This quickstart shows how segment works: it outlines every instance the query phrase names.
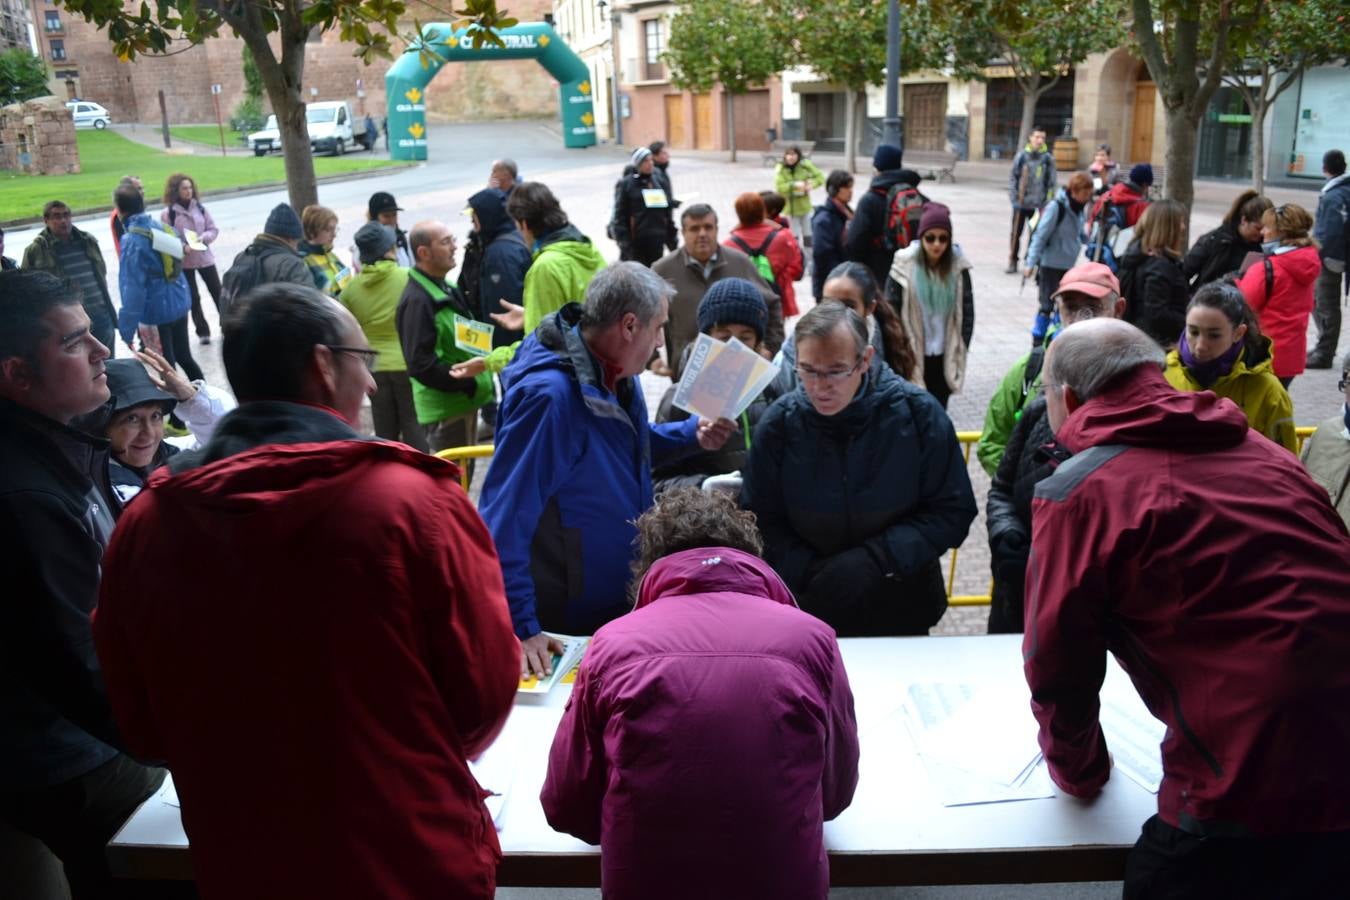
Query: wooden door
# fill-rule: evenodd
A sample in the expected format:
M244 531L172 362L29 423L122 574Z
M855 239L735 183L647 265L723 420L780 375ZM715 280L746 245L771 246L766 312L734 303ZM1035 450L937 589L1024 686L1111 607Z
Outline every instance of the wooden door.
M769 150L765 132L771 123L770 100L769 90L753 90L736 97L735 121L736 133L736 145L739 150Z
M685 117L685 107L683 94L670 94L664 96L664 100L666 123L666 139L669 144L678 148L689 148Z
M947 83L930 84L907 84L903 85L904 111L904 130L905 144L908 149L927 151L943 151L946 144Z
M1153 152L1155 107L1157 93L1155 83L1148 81L1139 81L1136 86L1130 154L1126 162L1132 163L1151 162Z
M713 130L714 116L714 109L711 94L694 94L694 145L696 149L715 149Z

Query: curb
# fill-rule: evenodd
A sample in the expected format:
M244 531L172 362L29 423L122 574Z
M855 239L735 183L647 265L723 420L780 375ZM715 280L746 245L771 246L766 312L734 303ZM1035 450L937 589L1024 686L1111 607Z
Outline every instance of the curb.
M324 176L316 179L316 184L320 185L372 178L421 166L421 161L381 167L366 171L346 173ZM202 197L239 197L271 192L287 186L286 181L276 181L232 188L224 188L202 192ZM40 216L0 221L0 228L8 229L24 227L42 223L44 219ZM112 213L113 204L89 208L72 209L72 217L80 217Z

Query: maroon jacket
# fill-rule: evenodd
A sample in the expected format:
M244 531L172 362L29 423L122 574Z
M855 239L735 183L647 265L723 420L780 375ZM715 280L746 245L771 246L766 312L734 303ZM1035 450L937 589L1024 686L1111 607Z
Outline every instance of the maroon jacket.
M592 640L553 744L541 802L551 826L602 847L602 887L606 898L825 898L830 871L823 843L823 823L849 806L857 780L858 747L852 697L833 630L797 608L788 589L764 561L727 547L679 552L656 563L645 576L635 611L602 627Z
M1169 726L1161 748L1165 776L1157 799L1161 819L1190 833L1277 835L1350 829L1350 537L1322 491L1280 446L1251 431L1240 408L1210 392L1176 392L1157 370L1141 366L1071 414L1056 437L1074 455L1036 488L1031 555L1026 580L1025 669L1044 753L1056 784L1074 796L1092 797L1109 777L1107 746L1097 717L1108 649L1116 656L1153 714Z
M466 760L489 746L509 714L519 676L519 646L512 632L498 561L487 530L458 484L457 468L398 444L360 439L331 413L294 404L252 403L223 420L204 452L205 464L174 475L161 468L121 518L108 550L94 630L112 704L128 744L138 755L166 761L173 771L200 892L204 898L491 898L500 847ZM234 450L281 423L305 423L312 440Z

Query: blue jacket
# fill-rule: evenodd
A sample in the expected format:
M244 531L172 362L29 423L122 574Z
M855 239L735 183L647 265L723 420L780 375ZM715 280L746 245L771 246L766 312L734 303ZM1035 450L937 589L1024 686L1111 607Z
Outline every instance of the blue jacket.
M153 249L150 238L134 232L135 228L166 231L177 241L178 237L172 230L143 212L132 217L127 223L127 234L122 238L119 269L119 288L122 304L118 327L123 340L130 344L140 324L161 325L173 322L187 314L191 307L191 295L180 265L172 280L166 279L162 255Z
M1061 188L1053 201L1044 207L1029 246L1026 257L1027 266L1033 268L1037 266L1067 270L1076 264L1082 248L1080 237L1084 226L1085 207L1074 213L1066 188Z
M505 195L497 189L489 188L472 195L468 203L478 215L480 239L484 247L480 269L478 294L483 312L489 314L504 311L498 302L501 298L518 305L522 305L524 277L532 262L532 255L519 231L506 212ZM494 346L501 346L501 341L494 341ZM517 333L510 342L520 338Z
M813 296L818 302L821 297L825 279L833 268L847 259L844 244L845 232L849 222L848 216L833 199L828 199L814 210L811 220L811 234L813 262L812 282Z
M665 464L696 447L697 419L649 426L644 396L636 378L621 378L612 394L599 378L600 364L590 353L579 332L581 305L572 302L546 318L521 345L513 361L501 374L504 395L498 414L495 453L482 490L479 509L496 543L516 635L524 640L544 630L586 635L630 609L627 593L636 534L634 522L652 503L651 464Z
M1350 233L1347 229L1347 220L1350 216L1350 173L1345 173L1328 181L1321 190L1317 207L1314 234L1320 245L1322 258L1345 262L1350 241Z

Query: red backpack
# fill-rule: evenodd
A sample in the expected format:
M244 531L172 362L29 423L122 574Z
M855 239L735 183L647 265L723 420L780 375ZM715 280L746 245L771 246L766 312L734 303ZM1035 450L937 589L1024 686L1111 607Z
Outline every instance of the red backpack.
M905 182L899 182L885 191L886 203L886 219L882 237L886 250L891 253L908 246L917 235L924 208L930 200L917 189ZM883 191L878 187L875 192L879 194Z

